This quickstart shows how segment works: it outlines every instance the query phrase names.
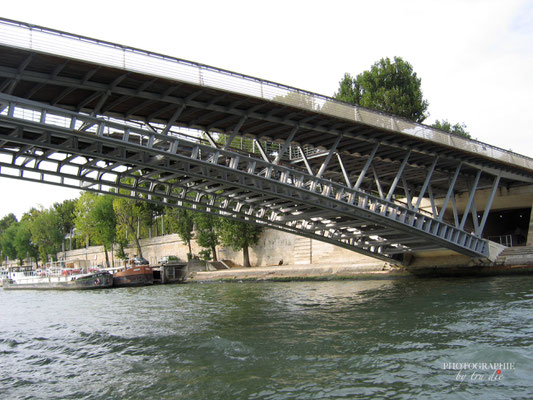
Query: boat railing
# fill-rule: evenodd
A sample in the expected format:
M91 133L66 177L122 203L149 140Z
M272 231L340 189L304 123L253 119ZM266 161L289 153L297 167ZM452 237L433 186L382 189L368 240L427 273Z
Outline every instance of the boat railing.
M87 274L91 272L95 272L88 268L48 268L44 270L41 271L47 276L53 277L66 276L82 274Z
M108 272L112 274L114 274L121 271L125 270L126 267L122 266L117 267L101 268L100 267L99 271Z
M35 268L32 266L11 266L1 270L0 280L3 279L16 279L36 277L63 277L82 274L89 274L97 272L104 271L100 266L92 266L80 267L82 266L67 267L67 264L63 261L59 261L55 262L51 262L43 265L39 268ZM124 269L122 267L118 269Z

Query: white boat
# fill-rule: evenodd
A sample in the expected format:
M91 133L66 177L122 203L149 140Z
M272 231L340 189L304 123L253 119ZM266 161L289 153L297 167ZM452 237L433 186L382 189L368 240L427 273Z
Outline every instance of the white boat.
M4 275L2 281L2 286L4 290L26 289L39 289L44 290L48 289L69 290L80 290L95 289L111 287L113 283L113 278L111 274L101 271L95 272L85 271L80 269L53 267L41 270L35 270L31 267L10 267Z

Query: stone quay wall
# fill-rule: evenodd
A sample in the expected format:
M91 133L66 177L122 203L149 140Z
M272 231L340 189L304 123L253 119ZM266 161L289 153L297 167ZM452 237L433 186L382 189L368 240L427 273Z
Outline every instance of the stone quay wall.
M262 266L304 264L350 264L365 265L376 264L376 260L336 246L283 232L270 229L266 229L262 234L258 244L249 249L251 266ZM151 264L155 264L164 256L174 255L183 261L187 261L188 246L180 240L177 233L140 240L143 255ZM68 261L85 260L91 265L105 265L105 255L103 246L91 246L86 248L73 250L58 254L58 259ZM230 248L226 248L219 246L217 250L218 259L230 260L236 264L243 265L242 251L234 251ZM109 251L109 258L115 260L115 265L122 265L123 261L116 258L116 247L113 252ZM135 246L125 249L129 257L134 257L137 252ZM193 240L192 245L193 254L197 255L202 249Z

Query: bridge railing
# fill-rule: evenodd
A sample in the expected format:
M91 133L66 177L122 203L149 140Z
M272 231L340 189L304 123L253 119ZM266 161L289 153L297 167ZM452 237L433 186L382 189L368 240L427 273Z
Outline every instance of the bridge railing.
M506 163L520 166L533 171L533 159L492 145L450 134L443 131L397 117L341 102L329 97L234 72L134 48L16 21L0 18L0 44L47 53L164 78L225 90L314 111L380 128L387 129L477 154Z

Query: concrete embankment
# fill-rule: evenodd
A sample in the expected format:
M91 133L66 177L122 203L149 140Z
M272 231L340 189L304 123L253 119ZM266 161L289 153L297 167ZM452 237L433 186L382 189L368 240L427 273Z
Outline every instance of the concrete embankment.
M506 248L492 263L485 260L479 260L469 259L463 256L454 257L440 256L425 259L421 258L417 260L405 269L413 275L425 277L468 276L485 276L504 275L527 274L533 274L533 246L520 246L522 247ZM462 258L462 262L456 262Z
M193 272L187 277L187 282L232 281L236 282L243 281L286 281L309 280L390 279L417 277L434 277L489 276L502 275L533 274L533 265L495 266L451 267L432 267L412 269L406 268L369 268L354 266L338 266L316 265L303 266L297 265L289 265L281 267L275 266L270 267L236 268L226 270Z
M385 267L382 262L381 264L359 265L298 265L272 266L248 268L234 268L227 270L208 271L194 272L189 276L188 281L193 282L216 281L262 281L266 280L279 281L307 280L360 279L391 279L410 275L402 269Z
M269 266L249 268L235 268L213 271L201 271L193 272L188 276L188 281L193 282L218 281L263 281L267 280L276 281L305 280L378 279L393 279L411 277L484 276L524 274L533 274L533 247L508 248L492 263L477 264L473 262L467 263L465 258L463 263L459 265L453 262L449 264L444 263L437 256L435 265L428 259L407 267L392 267L382 262L359 264L318 264ZM450 258L442 255L443 259Z

